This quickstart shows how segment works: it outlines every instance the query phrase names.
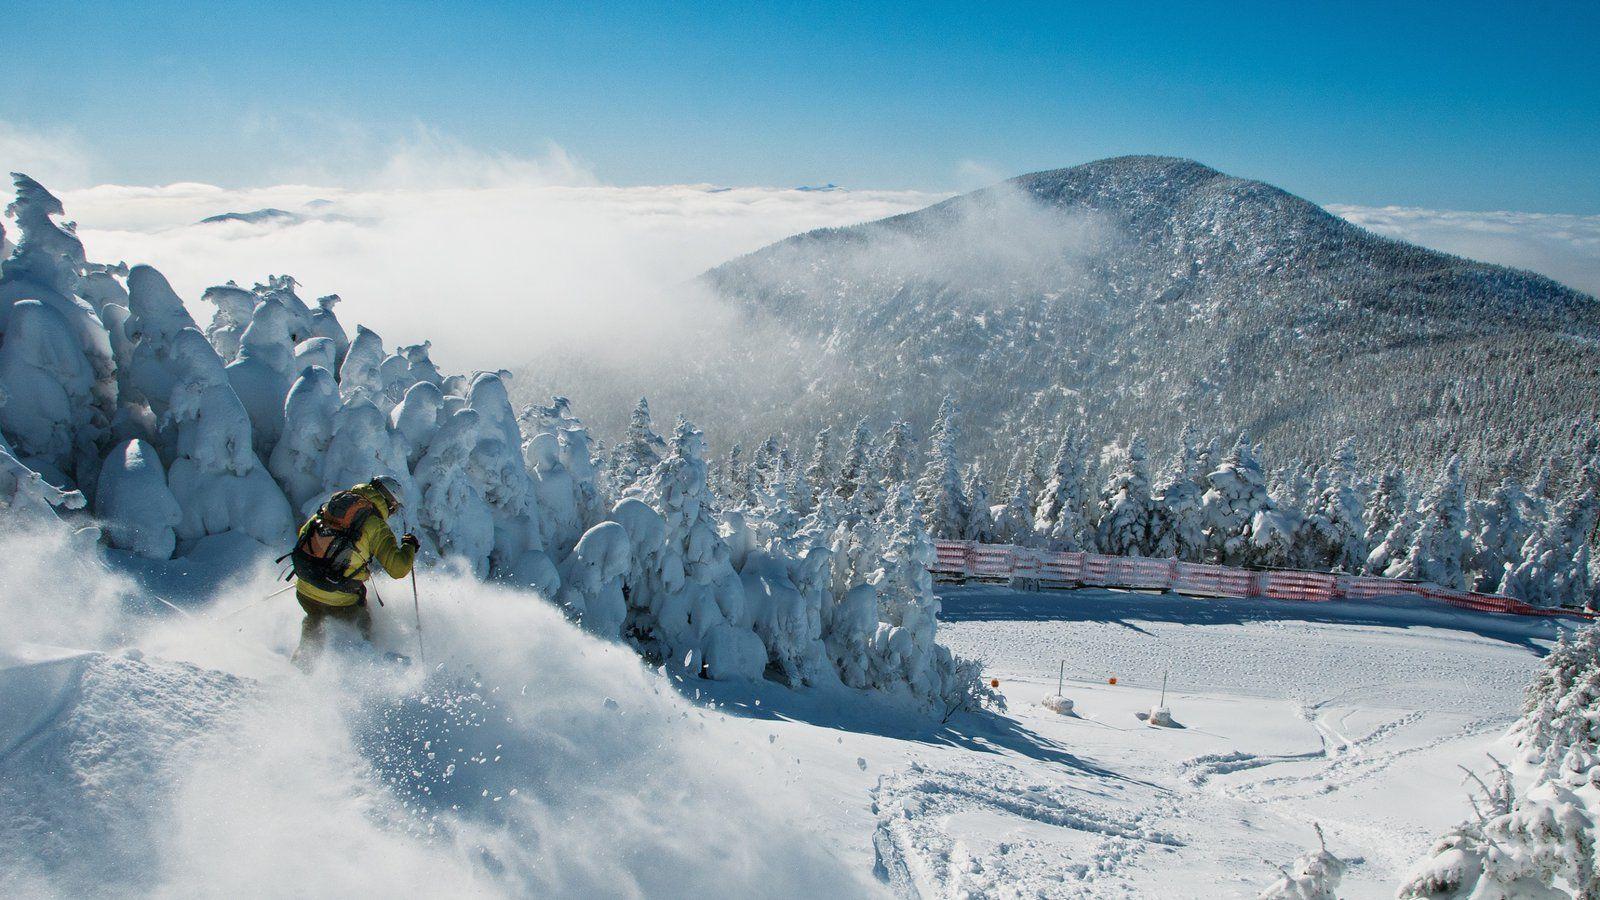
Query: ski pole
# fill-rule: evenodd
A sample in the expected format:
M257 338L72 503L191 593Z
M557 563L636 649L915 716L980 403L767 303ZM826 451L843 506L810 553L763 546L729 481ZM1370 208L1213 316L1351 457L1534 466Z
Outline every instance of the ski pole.
M410 573L411 581L413 588L414 612L419 650L419 659L425 666L426 660L420 616L420 607L415 568L414 565Z
M226 621L256 605L290 590L296 587L295 583L287 586L255 600L248 601L236 609L217 618L216 621Z

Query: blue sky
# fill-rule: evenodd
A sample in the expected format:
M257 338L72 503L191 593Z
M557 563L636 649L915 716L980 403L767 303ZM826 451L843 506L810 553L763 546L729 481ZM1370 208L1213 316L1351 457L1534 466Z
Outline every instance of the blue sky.
M141 184L193 180L231 186L270 184L313 169L355 179L393 143L424 130L484 151L537 155L553 140L608 183L838 184L871 188L962 189L1002 176L1133 152L1190 156L1234 174L1264 179L1321 202L1600 214L1600 79L1595 62L1600 3L1165 3L1008 5L730 4L691 12L687 5L488 3L25 3L6 10L0 123L84 147L94 180Z

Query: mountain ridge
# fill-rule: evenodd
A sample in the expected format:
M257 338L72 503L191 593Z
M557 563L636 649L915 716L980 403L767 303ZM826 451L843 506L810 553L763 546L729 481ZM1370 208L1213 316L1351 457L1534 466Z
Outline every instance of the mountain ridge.
M707 271L701 282L753 324L793 336L802 380L814 395L843 397L843 414L808 400L750 423L752 430L800 430L804 417L834 425L856 414L928 422L943 392L964 402L966 427L995 434L972 448L995 468L1005 446L1081 415L1107 440L1144 430L1160 444L1192 420L1217 433L1247 432L1281 456L1314 460L1349 433L1374 456L1431 468L1448 452L1465 452L1471 469L1489 478L1565 449L1594 415L1600 356L1600 301L1541 275L1425 249L1372 233L1282 189L1177 157L1125 156L1023 175L916 211L868 223L795 235ZM1362 422L1351 407L1379 407Z

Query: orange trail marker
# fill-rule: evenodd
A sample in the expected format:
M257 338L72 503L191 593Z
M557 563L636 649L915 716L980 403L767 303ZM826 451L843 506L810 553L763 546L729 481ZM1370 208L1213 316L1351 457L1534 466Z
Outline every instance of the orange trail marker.
M1117 677L1113 676L1108 678L1108 684L1112 685L1116 685L1118 681Z
M996 678L991 680L990 684L991 688L998 688L1000 684L999 680Z

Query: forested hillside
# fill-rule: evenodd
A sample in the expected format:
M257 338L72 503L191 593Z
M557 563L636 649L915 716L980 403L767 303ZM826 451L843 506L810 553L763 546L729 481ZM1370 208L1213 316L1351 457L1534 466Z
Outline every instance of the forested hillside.
M956 399L969 445L991 479L1001 475L1020 438L1033 445L1079 418L1098 442L1143 433L1158 455L1175 451L1185 424L1225 438L1243 432L1279 461L1322 460L1346 437L1373 463L1431 471L1459 452L1472 493L1481 493L1508 473L1527 479L1552 454L1563 479L1595 416L1600 375L1600 309L1594 299L1537 275L1453 257L1374 235L1277 188L1172 157L1127 157L1028 175L915 212L859 226L805 233L718 267L702 279L761 339L729 355L725 364L785 393L776 403L737 410L709 399L733 377L713 364L685 384L657 392L666 404L726 408L725 434L807 433L820 425L905 419L924 432L944 395Z

